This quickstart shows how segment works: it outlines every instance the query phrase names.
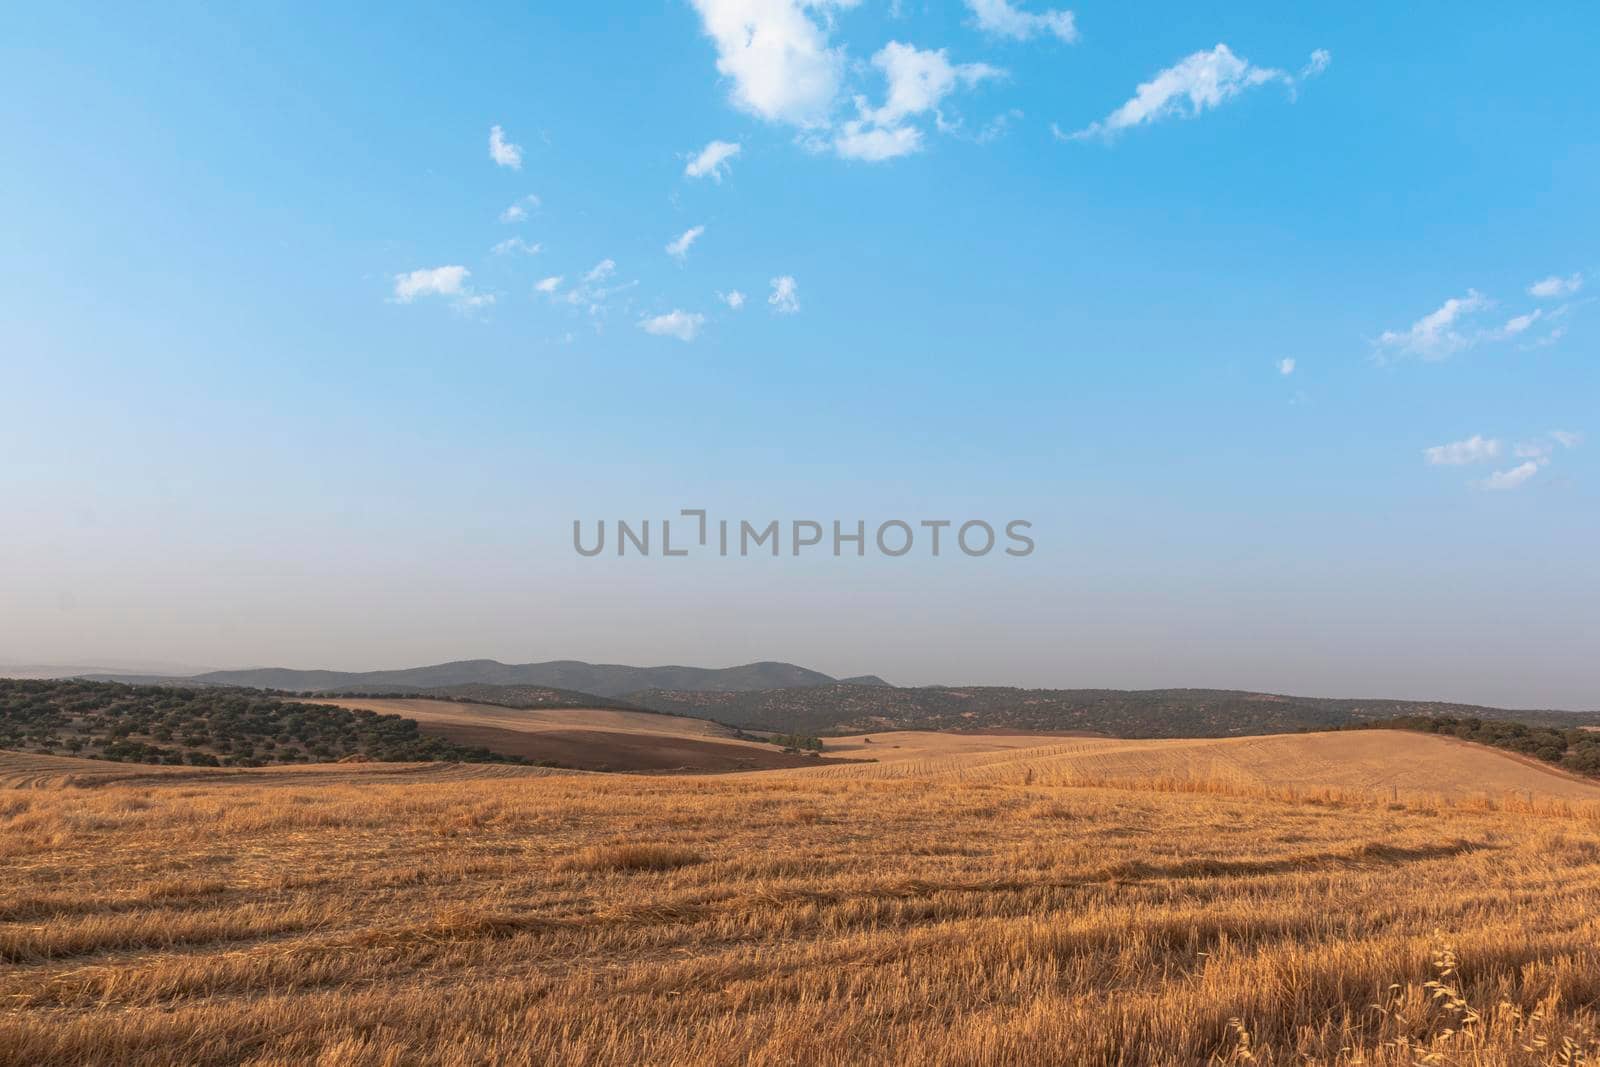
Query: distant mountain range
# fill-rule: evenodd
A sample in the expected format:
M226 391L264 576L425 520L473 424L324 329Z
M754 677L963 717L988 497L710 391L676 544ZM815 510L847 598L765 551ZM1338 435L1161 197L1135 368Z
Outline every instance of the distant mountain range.
M253 688L326 695L419 696L528 708L591 707L629 708L711 719L739 728L811 735L878 732L888 730L985 730L1087 732L1127 737L1186 737L1233 736L1331 728L1408 716L1496 719L1567 728L1600 724L1600 712L1518 711L1434 701L1311 698L1242 691L1195 689L1129 690L1081 689L1028 689L986 686L896 687L873 675L841 679L789 663L767 661L720 669L683 666L640 667L566 660L521 664L469 660L398 670L359 672L266 668L204 672L184 677L77 672L75 676L140 684Z
M592 664L571 660L509 665L492 660L469 660L398 670L358 672L272 668L214 671L183 677L113 674L87 675L93 679L143 683L233 686L301 692L361 691L367 692L427 690L470 685L547 687L613 698L644 690L731 692L751 690L798 688L838 684L885 687L889 684L873 675L842 680L791 663L761 662L720 669L679 666L640 667L612 664Z

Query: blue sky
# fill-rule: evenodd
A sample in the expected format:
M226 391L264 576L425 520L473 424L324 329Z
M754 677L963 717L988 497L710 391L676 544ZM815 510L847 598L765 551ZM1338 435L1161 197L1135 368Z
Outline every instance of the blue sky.
M1591 72L1600 14L1574 2L1525 11L1462 4L1334 13L1256 5L1075 6L702 0L645 5L342 6L106 8L61 3L16 11L0 48L0 200L7 208L0 248L0 486L9 516L0 531L0 663L109 659L367 668L472 656L724 664L769 657L901 681L1135 686L1185 684L1600 707L1600 568L1595 561L1600 146ZM662 518L686 506L740 519L1029 518L1039 547L1028 559L576 559L571 520Z

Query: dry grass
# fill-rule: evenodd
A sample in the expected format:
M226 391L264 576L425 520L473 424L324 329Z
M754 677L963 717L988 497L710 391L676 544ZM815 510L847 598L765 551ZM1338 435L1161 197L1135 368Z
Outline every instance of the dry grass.
M1600 808L1568 798L1376 796L1201 778L1047 781L1045 774L836 778L818 771L719 777L531 776L461 780L393 775L198 777L0 792L0 1064L847 1064L1544 1063L1593 1062L1600 986Z
M562 871L665 871L704 861L704 855L693 849L661 844L637 843L589 846L570 856L557 860L556 869Z
M1218 784L1243 787L1316 788L1370 794L1498 797L1507 793L1600 801L1596 781L1572 775L1547 763L1447 737L1399 731L1373 730L1225 738L1139 740L1005 735L876 734L872 743L830 743L830 753L877 756L878 764L839 764L814 771L831 777L928 778L1063 785L1111 781L1190 781L1211 789Z

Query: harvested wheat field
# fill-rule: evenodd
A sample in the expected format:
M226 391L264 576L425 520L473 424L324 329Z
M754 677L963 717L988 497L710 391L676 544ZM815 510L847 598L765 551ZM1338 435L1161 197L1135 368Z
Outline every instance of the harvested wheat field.
M1062 774L996 772L993 751L897 779L869 777L870 766L716 776L533 775L454 780L380 768L156 774L134 781L53 778L34 767L31 789L0 788L0 1064L828 1064L1565 1063L1596 1055L1594 1006L1600 999L1600 802L1552 791L1498 798L1401 796L1196 777L1094 782ZM1288 739L1313 747L1345 736Z
M425 762L416 763L343 762L303 765L282 765L244 769L178 767L97 760L0 750L0 790L153 785L195 782L250 787L254 785L404 783L481 780L488 778L526 778L583 773L564 769L490 763Z
M421 732L465 745L483 746L495 752L587 770L638 772L716 772L804 767L818 760L785 752L770 744L739 739L731 727L699 718L601 708L547 709L517 709L502 706L412 698L331 698L317 702L398 715L418 722Z
M1023 735L895 733L829 741L828 751L853 757L876 756L876 764L842 764L814 769L812 773L831 777L924 778L1062 785L1108 783L1208 783L1245 787L1308 788L1399 796L1500 797L1506 794L1600 800L1600 784L1536 760L1452 738L1392 729L1208 739L1137 740Z

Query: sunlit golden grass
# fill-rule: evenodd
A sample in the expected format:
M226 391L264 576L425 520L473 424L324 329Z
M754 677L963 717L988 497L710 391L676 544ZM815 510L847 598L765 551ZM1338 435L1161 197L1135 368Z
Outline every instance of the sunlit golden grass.
M0 1064L815 1064L1570 1063L1596 1056L1594 1007L1600 1000L1600 808L1569 799L1368 795L1190 779L1042 781L1043 775L845 779L806 771L722 777L327 778L265 775L0 791Z
M641 843L633 844L622 844L589 846L571 855L562 857L555 865L558 871L662 871L700 862L705 858L694 849L662 844Z

